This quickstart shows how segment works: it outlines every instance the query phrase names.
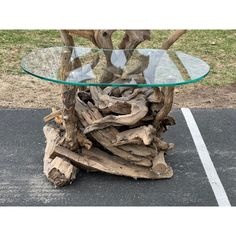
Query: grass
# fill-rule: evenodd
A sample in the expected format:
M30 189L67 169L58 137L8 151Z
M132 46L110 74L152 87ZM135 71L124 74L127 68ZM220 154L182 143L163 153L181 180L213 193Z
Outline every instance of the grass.
M211 71L207 78L200 83L212 86L221 86L236 82L236 30L191 30L172 46L172 50L179 50L195 56L200 57L206 61L211 67ZM22 75L23 73L20 68L20 61L23 55L35 48L55 46L62 45L58 31L54 30L0 30L0 75ZM138 47L153 48L160 48L162 40L166 39L170 32L169 30L159 30L161 31L154 30L152 33L152 40L143 43ZM117 47L118 43L123 37L123 31L118 31L113 34L113 39L115 47ZM76 42L77 45L86 46L93 46L88 40L77 37Z

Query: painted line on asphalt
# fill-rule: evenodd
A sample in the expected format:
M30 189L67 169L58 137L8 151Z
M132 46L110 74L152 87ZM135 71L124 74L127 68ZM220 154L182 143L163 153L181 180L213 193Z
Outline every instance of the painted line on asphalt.
M210 184L212 188L217 201L219 206L231 206L231 205L224 188L218 175L210 156L204 141L201 134L199 130L196 122L189 108L182 108L181 110L185 119L193 139L195 145L199 155L201 161L207 176Z

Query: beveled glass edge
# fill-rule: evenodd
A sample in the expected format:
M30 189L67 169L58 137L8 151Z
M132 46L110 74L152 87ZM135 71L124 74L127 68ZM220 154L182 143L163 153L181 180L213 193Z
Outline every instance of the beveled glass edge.
M167 84L127 84L109 83L80 83L76 83L60 80L56 80L39 76L39 75L34 74L26 70L22 67L21 67L25 72L33 76L41 79L47 81L60 84L64 84L74 86L79 86L83 87L90 86L97 86L101 87L105 86L120 87L168 87L177 86L181 85L194 83L201 80L206 77L209 73L211 71L209 71L204 75L196 79L192 80L185 81L177 83Z
M163 84L128 84L108 83L78 83L70 82L62 80L57 80L43 77L35 74L31 72L24 68L22 64L22 59L21 62L21 67L24 72L40 79L54 83L63 84L74 86L79 86L83 87L90 86L97 86L102 87L106 86L117 87L172 87L179 86L181 85L194 83L199 81L206 77L209 73L210 72L210 68L209 64L204 61L200 58L189 54L187 54L181 51L166 50L157 48L145 48L125 49L110 49L96 48L92 48L76 46L57 46L53 47L39 48L36 50L39 51L43 49L56 48L75 48L92 49L100 51L108 50L106 51L116 50L120 50L124 51L125 50L129 51L136 50L159 50L166 51L181 52L187 55L197 58L201 60L209 67L207 73L203 75L198 78L191 80L187 80L182 82L167 84L161 83ZM31 52L25 55L26 56L33 52L33 49ZM24 57L25 56L21 57L24 58Z

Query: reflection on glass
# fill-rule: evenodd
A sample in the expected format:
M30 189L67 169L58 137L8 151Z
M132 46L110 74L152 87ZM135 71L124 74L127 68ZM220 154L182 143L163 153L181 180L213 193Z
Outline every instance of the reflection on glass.
M95 76L91 67L91 65L87 64L87 65L80 67L70 72L70 73L66 80L68 82L73 82L77 83L82 82L86 80L91 80L96 78L96 76Z
M73 59L81 57L91 52L91 48L82 48L74 47L72 51L71 60L72 61Z
M111 55L111 62L115 67L119 68L123 68L125 65L127 61L125 54L123 50L113 50L113 51Z
M69 55L68 68L72 69L65 81L60 80L58 74L62 65L61 56L65 51L65 47L54 47L36 50L25 56L22 60L22 68L27 72L37 77L54 82L82 86L87 86L91 85L98 86L123 86L128 84L135 86L148 86L152 87L157 86L174 86L176 85L195 82L205 77L209 71L209 67L205 62L200 59L181 52L166 51L159 49L146 49L124 50L97 49L76 47L66 47L69 51Z

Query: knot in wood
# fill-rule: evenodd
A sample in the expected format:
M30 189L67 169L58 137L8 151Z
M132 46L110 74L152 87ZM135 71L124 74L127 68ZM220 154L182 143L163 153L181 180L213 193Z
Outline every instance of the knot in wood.
M103 37L105 37L109 34L107 32L103 32L102 36L103 34Z

